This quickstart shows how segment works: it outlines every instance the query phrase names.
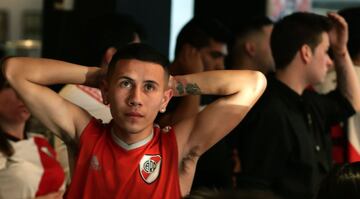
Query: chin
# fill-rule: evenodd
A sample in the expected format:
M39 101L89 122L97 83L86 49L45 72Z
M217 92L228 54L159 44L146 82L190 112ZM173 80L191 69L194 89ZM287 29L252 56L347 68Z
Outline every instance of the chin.
M124 130L128 133L133 134L137 134L141 132L144 128L144 127L134 124L125 124L123 127Z

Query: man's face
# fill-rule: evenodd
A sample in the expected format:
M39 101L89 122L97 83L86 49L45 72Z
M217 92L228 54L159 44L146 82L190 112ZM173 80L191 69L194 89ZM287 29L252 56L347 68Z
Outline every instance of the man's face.
M205 71L218 70L223 70L224 68L224 60L228 53L227 50L227 46L225 43L214 41L216 40L210 39L209 44L209 45L200 49L200 53L202 61L204 65L204 69Z
M257 63L258 67L260 67L261 71L265 74L271 71L275 71L274 61L272 55L270 44L270 40L271 34L273 27L273 25L267 25L262 28L262 31L257 38L257 49L256 53L254 57L254 62Z
M132 134L139 133L150 130L153 126L153 122L159 110L166 106L171 97L171 90L167 90L167 82L164 69L159 64L132 59L128 60L119 60L113 74L104 86L103 93L110 106L111 113L117 126L121 131Z
M328 51L330 46L329 37L327 33L322 33L321 37L322 41L321 42L315 49L312 55L312 59L309 66L308 75L308 80L310 84L315 84L323 82L326 76L326 74L328 70L333 64L333 63L328 54Z

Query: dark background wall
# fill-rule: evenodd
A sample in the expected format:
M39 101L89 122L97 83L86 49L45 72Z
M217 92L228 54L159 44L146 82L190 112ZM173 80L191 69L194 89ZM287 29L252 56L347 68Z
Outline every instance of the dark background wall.
M155 1L143 0L75 0L74 8L69 11L55 9L53 0L44 1L43 18L43 42L42 57L53 58L81 64L86 64L86 59L87 43L92 41L85 36L90 30L84 28L85 24L87 20L106 13L122 13L131 15L138 22L143 25L147 33L147 43L152 45L163 53L167 55L169 43L170 19L170 7L171 5L169 0L159 0Z
M240 20L245 20L251 16L262 15L266 15L266 0L195 0L195 15L202 15L214 17L218 19L228 26L229 28L233 29Z
M43 48L42 53L43 57L59 59L81 64L86 64L86 47L89 40L85 41L84 37L90 30L84 30L84 21L92 17L106 13L122 13L129 14L134 17L136 21L143 25L147 33L147 42L159 50L166 55L168 55L171 14L171 0L89 0L74 0L74 7L71 11L58 10L54 8L54 3L62 0L44 0L43 19ZM194 0L195 6L194 15L203 15L215 17L219 19L230 27L234 27L239 20L243 20L252 15L265 14L265 5L266 0L250 0L246 1L240 0Z

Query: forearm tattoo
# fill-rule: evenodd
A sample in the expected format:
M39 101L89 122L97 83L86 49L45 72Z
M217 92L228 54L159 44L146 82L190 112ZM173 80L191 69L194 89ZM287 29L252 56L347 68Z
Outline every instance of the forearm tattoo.
M178 83L176 87L177 92L181 95L185 94L184 93L184 88L182 83L178 82Z
M197 84L195 83L191 84L193 83L186 83L185 87L185 89L183 84L179 82L176 87L177 91L180 95L186 94L197 95L201 95L201 90Z
M189 94L196 95L200 95L201 93L201 91L199 87L196 83L192 84L187 84L186 87L186 93Z

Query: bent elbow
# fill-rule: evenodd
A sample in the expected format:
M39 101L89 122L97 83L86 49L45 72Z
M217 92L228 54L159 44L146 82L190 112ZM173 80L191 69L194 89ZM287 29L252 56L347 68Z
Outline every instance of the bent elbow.
M8 58L4 58L1 63L1 67L3 75L7 80L7 81L12 82L13 79L15 79L16 72L16 68L15 67L17 64L17 58L13 57L6 57Z
M360 102L353 102L352 105L356 113L359 113L360 111Z
M254 79L254 92L260 96L264 91L267 85L267 80L264 74L258 71L253 71Z

